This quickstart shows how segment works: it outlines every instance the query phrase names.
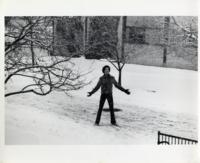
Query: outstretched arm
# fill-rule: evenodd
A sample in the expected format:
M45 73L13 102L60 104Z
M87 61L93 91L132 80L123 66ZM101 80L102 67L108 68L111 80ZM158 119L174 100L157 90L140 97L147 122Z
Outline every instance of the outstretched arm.
M101 81L100 78L97 84L91 92L88 92L88 96L90 96L96 92L100 87L101 85Z
M114 77L113 79L113 83L115 86L115 87L124 92L127 94L131 94L130 93L128 89L124 89L123 87L119 85L115 79Z

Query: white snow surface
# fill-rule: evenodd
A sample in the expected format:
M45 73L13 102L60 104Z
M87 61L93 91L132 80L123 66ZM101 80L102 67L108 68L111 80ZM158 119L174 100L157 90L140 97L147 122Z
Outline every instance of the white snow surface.
M111 65L111 74L117 79L118 73L114 67L104 60L87 60L82 57L71 59L76 65L76 69L83 73L92 71L84 77L89 81L92 80L92 83L77 91L70 91L71 96L68 96L62 92L53 92L46 96L39 96L31 93L27 94L23 94L6 97L5 102L5 111L6 115L5 130L5 140L7 145L18 144L32 144L36 145L40 144L57 145L73 145L92 144L96 145L101 144L157 144L157 131L188 138L197 139L198 135L197 128L197 121L198 105L197 101L198 73L194 71L137 65L131 64L126 64L123 70L122 79L122 87L130 89L132 95L128 95L114 88L113 94L114 100L114 107L122 110L115 113L117 122L120 127L115 127L110 124L110 112L102 112L100 126L94 125L99 102L100 90L90 97L87 97L87 92L94 88L99 78L102 74L101 70L103 65ZM6 92L21 88L30 81L20 77L13 77L6 87ZM104 108L109 107L106 102Z

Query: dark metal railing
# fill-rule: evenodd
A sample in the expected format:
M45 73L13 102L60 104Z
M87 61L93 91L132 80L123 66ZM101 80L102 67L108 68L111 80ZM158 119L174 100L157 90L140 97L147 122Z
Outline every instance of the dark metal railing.
M186 144L184 145L189 144L197 144L198 142L197 140L189 139L190 138L185 138L177 136L167 134L161 133L159 130L158 132L158 138L157 143L158 145L163 144L172 145L170 144L175 144L179 145L182 144L180 145Z

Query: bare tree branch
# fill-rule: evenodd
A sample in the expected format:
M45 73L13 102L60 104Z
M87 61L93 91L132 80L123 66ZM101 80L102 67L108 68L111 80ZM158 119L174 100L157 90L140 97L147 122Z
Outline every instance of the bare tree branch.
M174 16L171 17L174 22L181 30L190 34L191 34L192 38L196 40L198 39L198 37L197 33L195 33L189 30L177 23L176 18L175 20Z
M87 84L82 80L83 74L80 74L73 69L70 60L73 55L69 57L53 56L49 56L48 53L50 49L52 41L48 39L53 39L52 33L48 29L51 24L51 17L22 17L18 18L12 18L13 23L10 23L9 26L6 26L6 30L5 37L6 35L5 58L5 84L7 84L15 75L23 79L27 78L31 79L31 84L25 84L21 90L6 93L4 97L25 93L33 93L39 95L46 95L53 91L53 90L62 91L66 93L71 90L76 90L82 87ZM30 51L27 50L31 47L33 51L33 49L45 50L45 54L44 58L39 56L35 56L35 63L36 64L32 65L31 60ZM81 50L79 53L83 53Z

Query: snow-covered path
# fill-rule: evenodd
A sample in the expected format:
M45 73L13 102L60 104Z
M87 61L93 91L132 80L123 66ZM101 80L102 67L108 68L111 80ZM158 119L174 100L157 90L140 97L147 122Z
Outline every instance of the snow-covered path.
M197 128L196 120L192 117L182 114L167 114L163 112L159 112L137 106L127 105L115 105L123 111L116 112L116 119L121 128L110 126L110 116L109 112L103 112L100 126L93 126L98 106L97 101L77 98L73 97L73 98L68 97L64 94L60 93L54 93L53 95L49 95L45 97L41 97L33 95L21 95L13 99L8 99L6 109L7 107L6 114L6 144L59 144L156 144L157 132L158 130L172 134L179 135L196 139L197 137L196 132Z
M101 74L101 67L106 63L97 61L94 65L93 61L84 60L81 58L75 60L84 72L92 67L94 71L88 75L88 79L94 79L93 83L80 90L75 92L71 92L72 97L67 96L61 92L55 92L43 97L31 94L24 94L16 96L11 96L6 99L6 144L96 144L156 144L158 129L162 132L190 138L197 139L197 116L195 115L197 110L196 91L196 72L190 71L171 69L167 69L134 65L127 65L123 75L127 77L123 80L125 88L129 88L133 93L128 96L114 88L114 95L115 107L122 110L116 113L116 119L120 127L114 127L110 125L110 113L103 111L100 126L94 126L99 99L99 92L95 94L90 98L86 97L86 93L94 87L96 82ZM24 84L20 79L15 78L15 86L11 84L8 89L17 88ZM117 72L113 69L112 74L117 77ZM109 106L106 103L105 107Z

